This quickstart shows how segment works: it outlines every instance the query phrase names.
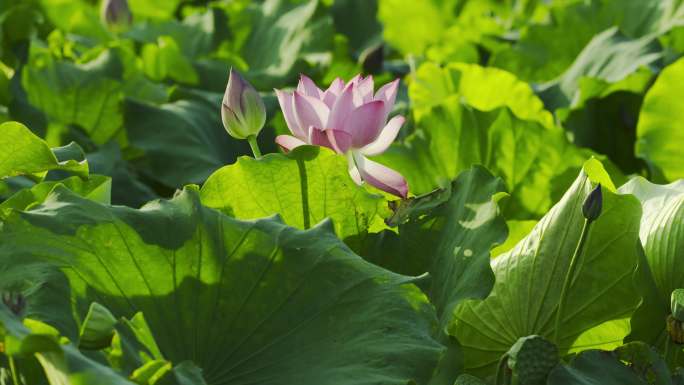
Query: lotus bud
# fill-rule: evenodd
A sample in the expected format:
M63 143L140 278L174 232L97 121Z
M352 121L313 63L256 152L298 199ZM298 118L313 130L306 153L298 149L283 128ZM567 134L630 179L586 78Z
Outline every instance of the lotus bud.
M237 139L246 139L251 136L256 137L264 126L266 118L266 113L265 106L258 92L245 80L240 75L237 71L231 69L227 86L222 103L221 114L224 127L231 136Z
M102 7L101 15L103 23L112 29L116 29L130 25L132 22L132 15L127 0L104 0Z
M584 216L589 222L593 222L595 220L600 216L602 209L602 195L601 184L599 183L589 194L586 198L584 202L582 207L582 211Z

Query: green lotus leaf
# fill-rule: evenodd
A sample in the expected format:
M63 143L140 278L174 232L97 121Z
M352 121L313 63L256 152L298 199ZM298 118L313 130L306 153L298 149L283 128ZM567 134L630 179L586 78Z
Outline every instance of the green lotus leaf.
M270 154L258 159L243 156L234 164L223 167L209 177L201 190L202 203L209 207L216 208L236 218L245 219L261 218L278 213L287 224L302 229L306 229L328 217L332 218L336 233L356 249L374 225L384 227L381 217L387 210L382 207L386 202L381 196L372 194L355 184L348 174L346 158L325 148L310 146L302 146L287 154Z
M566 173L575 174L590 153L579 150L568 142L563 131L555 127L546 127L534 121L518 119L508 108L503 107L488 111L480 111L463 104L457 96L451 96L417 121L418 130L400 143L393 144L388 151L379 157L380 162L399 171L407 178L410 189L414 194L427 193L440 186L445 186L462 171L468 169L474 164L480 164L502 178L512 198L503 204L510 219L530 219L543 215L552 204L555 193L572 183L566 180Z
M0 260L34 261L59 267L68 280L70 296L76 319L81 319L92 302L101 303L116 317L128 317L142 311L162 357L175 364L190 360L202 369L202 376L208 385L231 383L368 384L375 383L404 384L411 380L425 384L444 348L430 336L436 324L434 313L426 298L413 283L415 278L395 274L364 261L334 236L330 222L325 222L304 232L287 226L276 218L242 222L201 205L198 190L189 187L170 201L155 201L138 210L117 206L107 206L80 197L58 186L42 205L27 212L13 211L0 230ZM67 327L62 333L74 335L74 331Z
M559 325L558 339L554 341L556 319L562 286L584 222L581 208L585 198L593 189L592 182L611 183L597 160L590 160L564 196L514 248L491 261L496 280L490 296L482 301L468 301L458 308L448 331L463 345L466 369L484 375L491 375L496 362L520 337L536 334L551 340L557 344L562 355L591 347L610 347L620 343L629 330L628 319L639 303L640 296L633 284L638 260L637 247L640 213L640 206L634 197L610 192L610 187L604 188L603 213L590 227L587 240L565 298L565 305Z
M682 272L684 265L679 257L684 250L684 182L680 181L666 185L654 184L640 177L636 177L618 189L621 193L634 195L641 202L643 213L639 233L645 257L646 265L639 285L645 294L645 299L633 320L631 338L646 341L668 352L670 359L674 360L674 352L682 349L671 342L666 329L666 318L671 312L671 295L674 290L684 288L684 276Z
M636 154L647 162L652 170L652 174L666 180L675 180L684 177L684 161L681 155L681 149L684 142L684 126L676 114L684 107L684 102L679 96L679 90L677 85L684 81L684 59L680 59L664 69L646 95L639 117L637 128Z
M64 160L65 155L72 155L77 146L73 144L68 147L51 149L46 142L34 134L25 126L18 122L5 122L0 125L0 147L2 151L0 155L0 179L13 176L25 175L41 181L50 170L62 170L71 172L86 178L88 174L88 165L86 161L72 159L68 156ZM83 158L82 149L77 156Z
M550 112L546 111L543 103L535 94L529 84L519 80L512 74L506 71L495 68L488 68L473 64L451 63L443 67L431 62L426 62L419 67L409 87L409 96L413 104L414 113L418 119L429 112L431 108L443 102L452 95L458 95L464 103L478 110L485 111L490 111L500 107L508 107L516 117L522 120L534 121L546 127L553 127L553 118Z

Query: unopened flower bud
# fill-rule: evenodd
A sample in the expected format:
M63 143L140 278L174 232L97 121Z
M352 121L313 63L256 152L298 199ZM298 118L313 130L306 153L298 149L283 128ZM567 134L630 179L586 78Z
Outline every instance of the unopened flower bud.
M116 29L129 26L132 22L132 15L127 0L104 0L102 7L101 15L103 23L111 29Z
M237 139L245 139L251 136L257 136L265 124L266 116L265 106L259 94L254 87L241 77L235 70L231 69L228 82L222 103L221 111L222 121L225 128L230 135Z
M594 221L600 216L602 209L602 195L601 184L599 183L588 195L585 199L582 209L583 214L586 219L590 222Z

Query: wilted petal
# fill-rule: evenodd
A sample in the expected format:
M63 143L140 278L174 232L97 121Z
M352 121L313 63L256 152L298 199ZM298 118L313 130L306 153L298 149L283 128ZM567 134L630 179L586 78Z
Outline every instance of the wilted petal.
M332 129L326 129L325 132L330 143L332 147L336 152L341 153L346 153L351 146L352 142L352 136L348 133L342 130Z
M395 171L369 159L358 153L354 152L353 155L355 164L358 168L359 173L362 179L367 183L381 190L406 199L408 192L408 184L402 175Z
M334 150L333 146L328 139L327 135L320 127L310 126L308 130L308 143L314 145L323 146Z
M354 84L349 87L345 88L341 95L337 99L331 110L328 122L327 123L326 128L330 129L343 130L345 129L344 122L348 116L352 113L355 108L353 101Z
M302 127L299 124L294 113L294 105L293 94L291 93L278 90L275 90L276 94L287 125L290 130L296 137L301 138L306 138L306 133Z
M287 135L280 135L275 138L275 142L286 152L288 152L297 147L308 144L303 141L293 136Z
M329 108L320 100L312 97L306 96L295 90L293 98L294 100L294 114L300 127L308 127L312 126L319 127L324 127L328 120L329 114Z
M372 101L353 110L345 121L343 130L347 132L351 133L353 140L351 145L355 148L360 148L369 144L377 138L384 124L384 102L380 101Z
M304 95L316 98L321 98L322 92L315 84L310 78L305 75L301 74L300 76L300 80L298 84L297 91Z
M394 117L389 121L375 141L360 149L360 152L365 155L370 156L381 154L392 144L399 132L405 120L403 116L397 116Z

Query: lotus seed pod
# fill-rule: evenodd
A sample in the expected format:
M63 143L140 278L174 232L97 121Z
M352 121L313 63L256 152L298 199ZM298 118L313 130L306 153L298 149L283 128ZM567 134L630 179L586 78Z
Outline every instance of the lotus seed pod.
M602 209L602 195L601 184L599 183L589 194L586 198L583 205L582 209L584 217L590 222L594 221L600 216Z
M684 344L684 328L681 321L679 321L672 316L673 315L668 315L666 319L666 328L669 335L672 341L678 344Z
M684 322L684 289L675 289L671 294L671 312L674 318L680 322Z
M454 384L455 385L486 385L486 382L478 378L468 374L461 374L456 380Z
M549 374L553 368L557 366L560 360L559 354L556 345L538 335L533 335L520 338L511 348L508 352L508 365L513 371L514 376L518 379L517 384L534 385L544 385Z

